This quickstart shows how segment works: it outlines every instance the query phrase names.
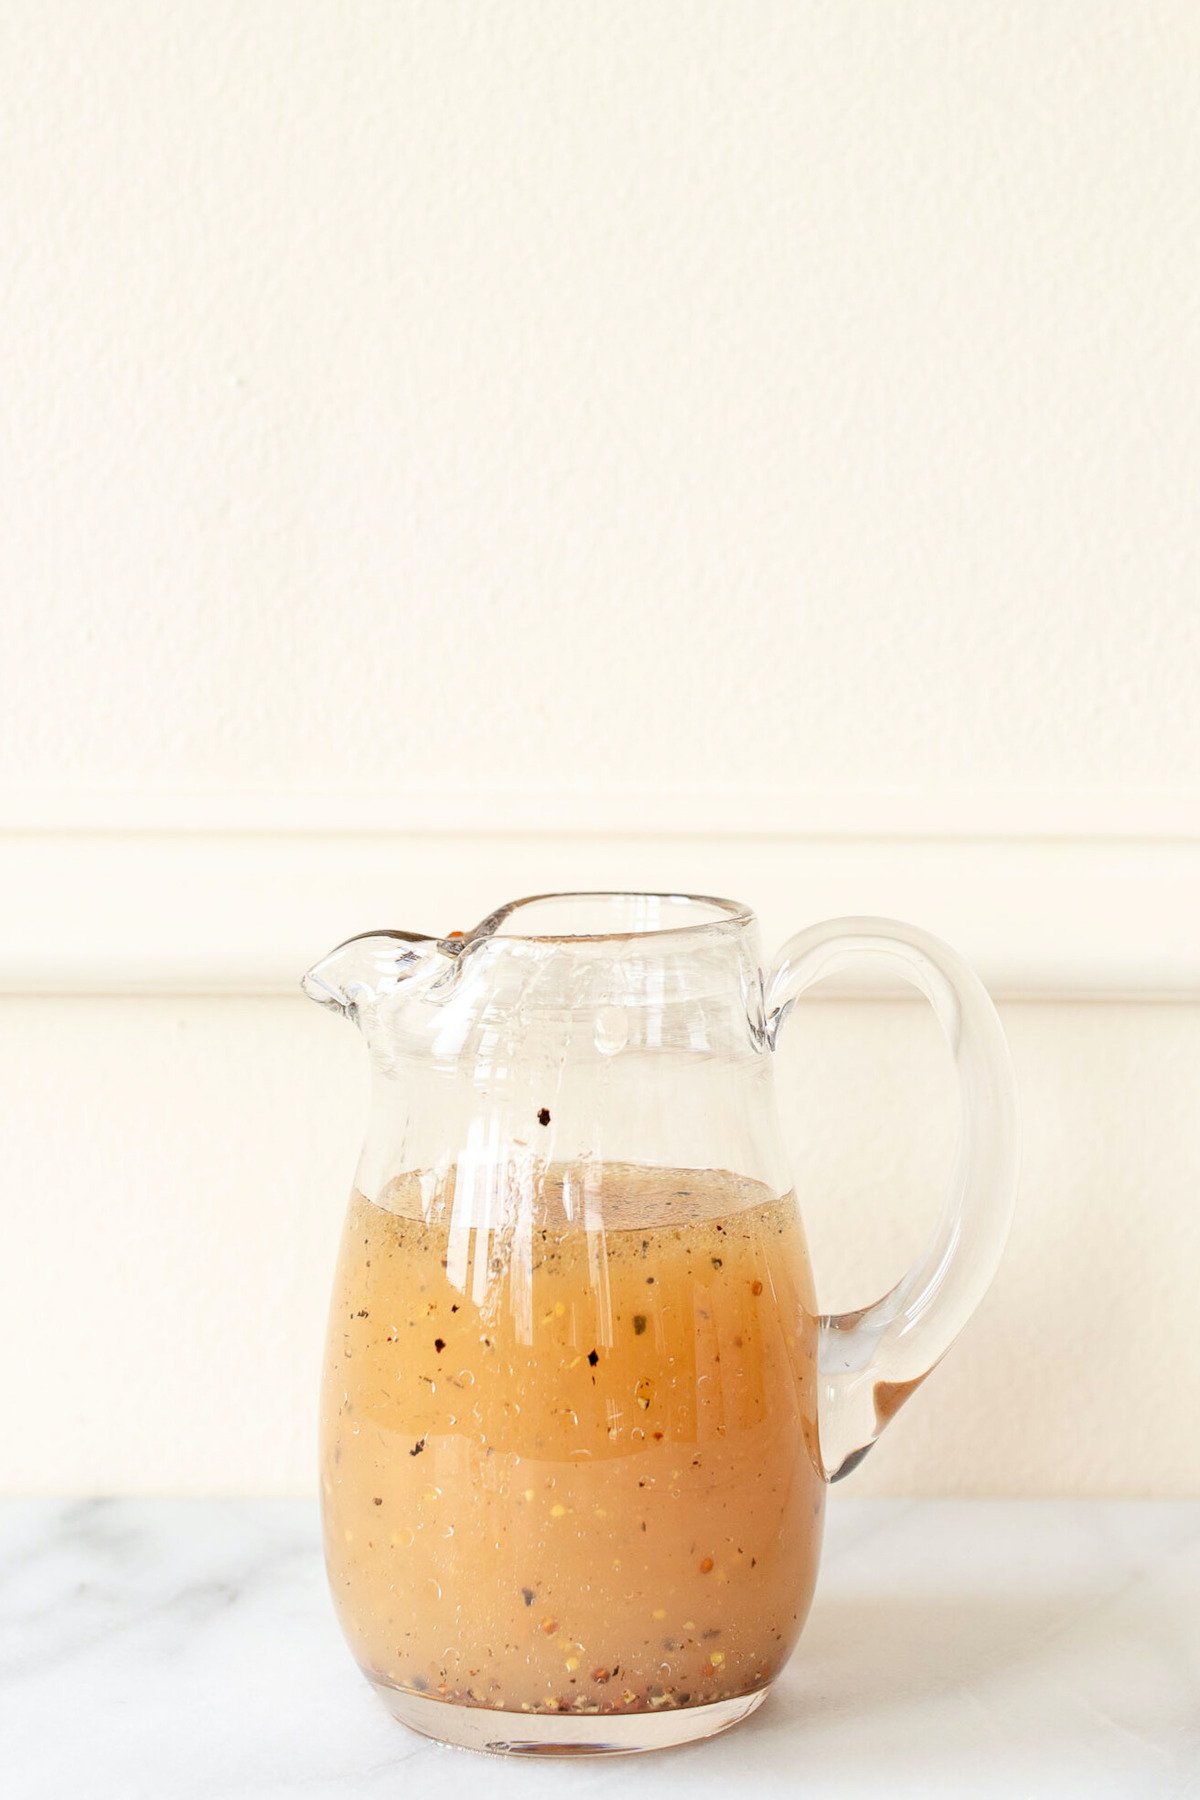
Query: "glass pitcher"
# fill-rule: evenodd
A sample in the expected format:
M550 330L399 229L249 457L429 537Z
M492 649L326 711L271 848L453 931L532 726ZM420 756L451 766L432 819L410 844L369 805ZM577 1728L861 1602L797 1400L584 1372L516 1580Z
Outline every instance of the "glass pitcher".
M819 1557L825 1484L850 1472L951 1343L985 1292L1006 1240L1016 1178L1014 1086L1006 1042L985 989L952 949L912 927L870 918L834 920L800 932L764 970L754 914L733 902L693 895L597 893L538 896L504 906L463 937L381 932L349 940L305 976L305 992L356 1021L369 1049L374 1099L340 1252L329 1327L321 1415L321 1481L328 1573L342 1626L362 1669L400 1721L460 1747L528 1753L638 1751L707 1737L755 1711L796 1644L810 1603ZM950 1193L926 1254L885 1297L851 1314L818 1315L802 1225L782 1147L771 1070L780 1030L799 995L826 974L863 963L888 967L925 993L941 1023L958 1068L963 1123Z

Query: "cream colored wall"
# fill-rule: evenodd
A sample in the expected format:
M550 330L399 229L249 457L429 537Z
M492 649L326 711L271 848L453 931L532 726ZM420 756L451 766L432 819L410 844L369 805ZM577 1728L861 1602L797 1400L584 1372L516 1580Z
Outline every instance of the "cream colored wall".
M12 652L38 677L37 699L0 710L0 762L14 786L499 792L834 791L943 787L1194 788L1200 761L1195 503L1200 14L1190 0L861 4L504 0L490 6L361 0L186 0L165 7L10 0L5 10L6 468L1 486Z
M331 1264L363 1117L366 1060L353 1030L299 1000L97 999L10 1000L0 1005L0 1081L10 1106L5 1155L11 1194L0 1288L8 1356L0 1396L0 1482L11 1491L311 1492L314 1482L314 1397ZM856 1492L1178 1494L1200 1492L1200 1358L1195 1353L1196 1277L1200 1264L1200 1112L1195 1103L1200 1006L1012 1003L1004 1009L1024 1098L1026 1157L1019 1208L1007 1262L978 1319L855 1477ZM823 1305L860 1304L895 1277L932 1214L951 1145L945 1056L928 1017L906 1003L811 1002L797 1014L780 1069Z
M1002 997L1024 1091L1027 1171L1010 1256L979 1321L860 1474L859 1491L1200 1492L1194 1329L1200 1033L1200 607L1196 606L1200 232L1200 14L1189 0L868 4L354 0L108 0L101 6L10 0L4 15L3 659L11 680L0 716L0 1085L5 1115L0 1486L12 1490L292 1491L310 1486L311 1394L330 1259L363 1104L354 1042L293 995L303 964L363 926L463 926L512 893L553 885L696 886L755 902L769 943L824 912L907 913L963 946ZM856 1302L891 1278L934 1201L951 1129L932 1024L907 1005L821 999L787 1051L824 1302Z

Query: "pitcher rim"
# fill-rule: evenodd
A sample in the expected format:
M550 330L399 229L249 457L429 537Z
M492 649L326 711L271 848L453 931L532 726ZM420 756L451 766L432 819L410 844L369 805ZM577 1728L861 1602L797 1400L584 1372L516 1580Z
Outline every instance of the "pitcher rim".
M754 923L754 911L738 901L712 895L687 893L679 890L593 890L552 891L532 894L509 901L488 915L459 941L464 947L482 939L497 938L532 943L572 944L639 941L738 929ZM704 918L684 917L676 923L603 931L571 932L540 932L503 929L523 907L552 902L595 902L652 901L689 908L713 908L720 916Z

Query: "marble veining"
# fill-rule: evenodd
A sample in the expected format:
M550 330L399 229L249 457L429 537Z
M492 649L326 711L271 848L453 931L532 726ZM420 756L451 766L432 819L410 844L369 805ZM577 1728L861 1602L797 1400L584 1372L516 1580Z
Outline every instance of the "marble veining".
M422 1800L459 1800L464 1781L485 1782L489 1800L514 1796L729 1796L753 1781L759 1795L848 1800L916 1796L1151 1797L1200 1795L1200 1502L866 1501L834 1495L818 1600L799 1649L769 1702L753 1720L719 1740L651 1758L534 1763L470 1758L410 1735L384 1715L345 1652L325 1591L314 1506L288 1501L31 1501L0 1504L0 1789L9 1800L350 1800L412 1794Z

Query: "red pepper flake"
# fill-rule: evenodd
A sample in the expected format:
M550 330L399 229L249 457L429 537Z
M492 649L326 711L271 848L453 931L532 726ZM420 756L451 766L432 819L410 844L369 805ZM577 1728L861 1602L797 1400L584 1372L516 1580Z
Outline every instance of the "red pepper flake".
M465 935L464 931L458 930L448 932L447 936L448 940L463 939Z
M551 1118L550 1112L548 1108L543 1106L537 1113L538 1122L544 1127L549 1125Z
M373 1504L378 1507L383 1505L383 1501L382 1497L374 1497Z
M751 1285L751 1291L754 1296L759 1296L763 1291L763 1284L761 1280L755 1279Z
M556 1634L558 1630L558 1625L556 1620L546 1617L541 1622L540 1630L548 1636L552 1636Z
M714 1566L714 1559L710 1556L706 1556L700 1560L698 1567L701 1573L707 1573L711 1572Z
M664 1437L664 1434L662 1430L655 1430L652 1434L654 1441L662 1441Z
M610 1672L605 1666L599 1666L592 1671L591 1679L598 1684L604 1684L608 1682L610 1678Z

